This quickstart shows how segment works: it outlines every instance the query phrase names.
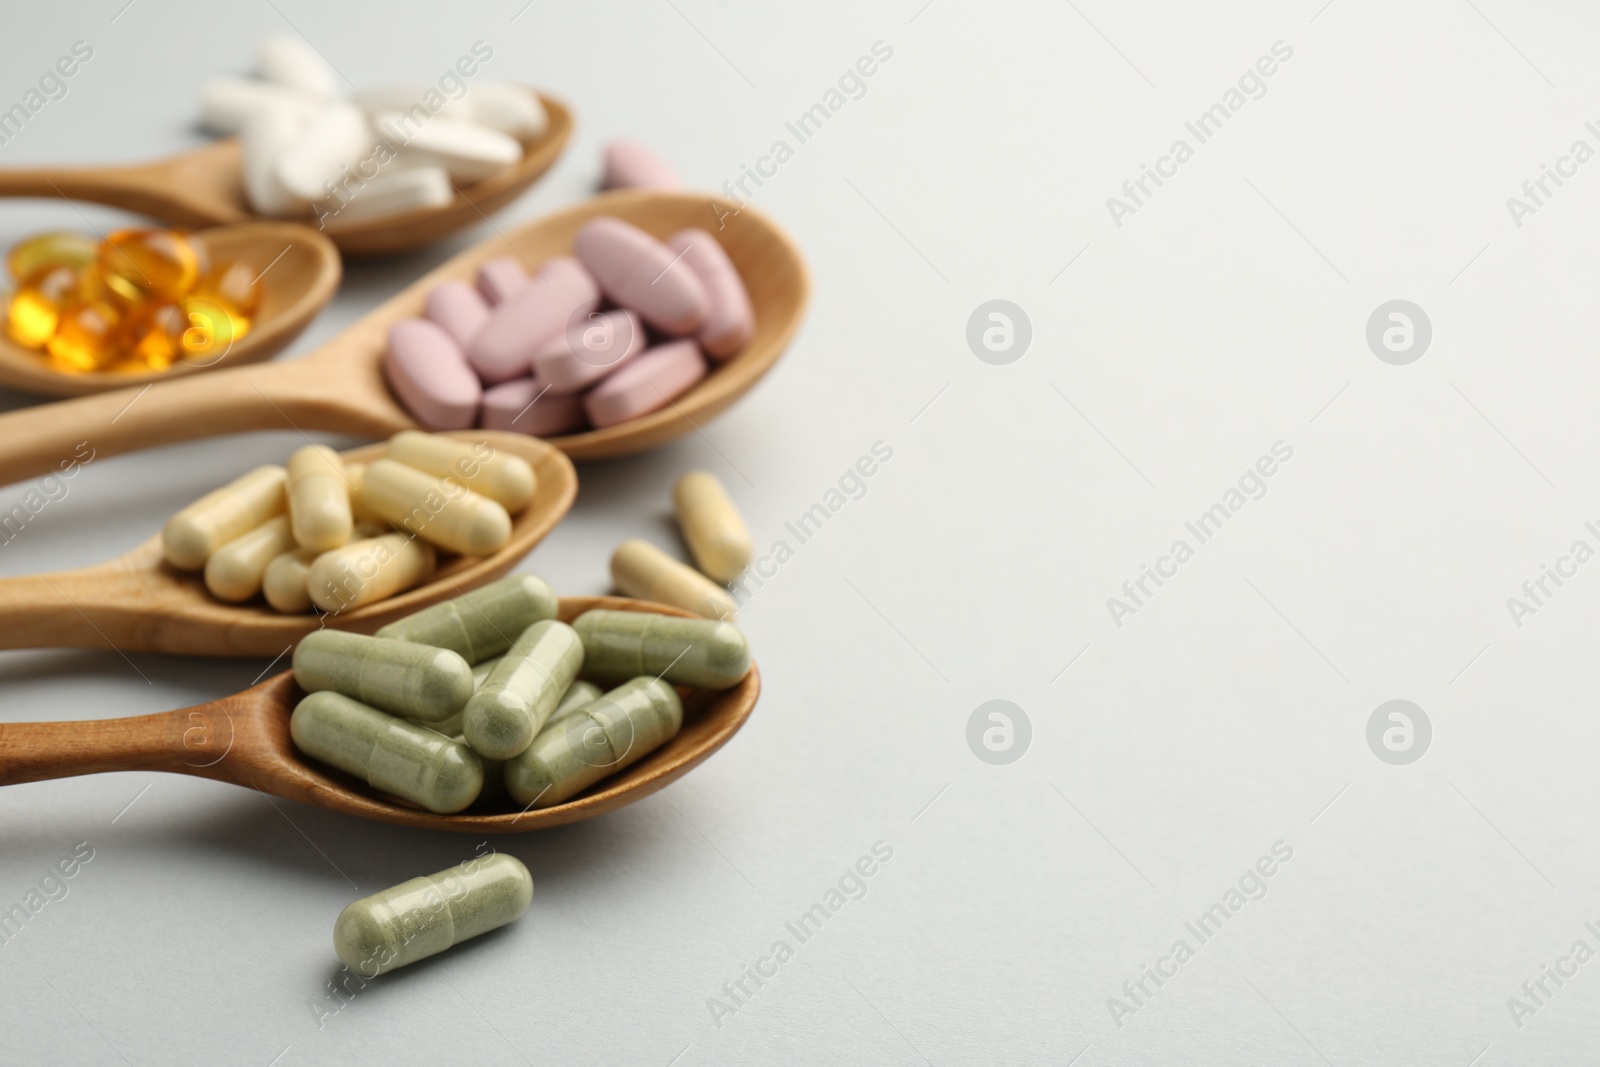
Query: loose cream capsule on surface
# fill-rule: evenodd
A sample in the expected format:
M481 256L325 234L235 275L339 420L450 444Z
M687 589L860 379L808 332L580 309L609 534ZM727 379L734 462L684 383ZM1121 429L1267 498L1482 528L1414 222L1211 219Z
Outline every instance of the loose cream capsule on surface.
M513 575L392 622L377 631L376 636L452 650L472 664L503 654L527 628L537 622L556 618L559 601L549 584L534 575Z
M572 625L583 640L585 652L584 673L601 681L616 681L640 675L658 676L673 684L722 690L736 685L750 670L750 651L743 633L731 623L647 613L596 609L579 616Z
M342 963L363 978L371 978L438 953L464 941L513 922L527 910L533 894L533 879L525 866L514 857L498 853L472 859L434 875L416 878L349 904L340 914L334 928L334 948Z
M461 725L468 744L476 753L494 759L511 759L526 748L546 722L583 665L584 647L575 630L563 623L548 619L525 629L467 703Z
M180 569L195 570L202 568L210 554L223 544L285 512L287 505L285 469L278 466L264 466L255 469L230 484L212 492L180 511L167 522L163 530L163 554L168 563Z
M697 564L704 573L719 582L731 582L744 570L753 556L753 544L746 524L718 478L707 471L693 471L682 476L675 485L673 497L676 513L686 541Z
M274 558L295 547L287 516L280 515L220 546L207 560L204 569L204 579L207 589L219 599L230 602L240 602L250 599L260 592L265 570Z
M314 692L301 700L290 717L290 734L298 751L365 780L372 788L395 795L438 814L453 814L471 805L483 788L482 762L467 746L420 725L395 717L334 691Z
M620 544L613 554L610 566L614 584L623 595L678 607L711 619L733 619L736 614L736 606L725 590L698 572L671 557L654 545L639 539L631 539Z
M324 611L334 612L353 609L388 597L422 583L431 575L437 558L432 546L408 534L396 532L353 542L322 554L313 562L308 579L308 592L314 604Z
M304 637L293 652L292 667L297 684L306 692L336 691L382 711L420 722L441 722L462 710L473 691L472 669L461 656L445 648L322 628Z
M289 519L294 539L299 546L319 552L335 548L350 540L354 523L350 503L349 484L340 455L324 445L307 445L291 455L287 467Z
M389 440L385 454L387 458L437 477L453 477L471 490L498 502L510 512L519 512L532 500L538 482L531 465L519 456L498 452L485 441L472 442L413 431L401 431Z
M487 556L504 546L509 539L513 524L504 506L465 487L458 478L438 478L390 459L380 459L368 465L361 480L360 494L363 505L389 523L452 552L473 556Z
M269 562L262 576L262 592L269 605L282 614L301 614L311 610L312 604L308 589L308 582L311 565L319 553L304 549L295 549L281 553Z
M505 786L517 803L545 809L571 798L602 779L630 765L673 738L682 726L682 702L670 684L652 677L637 677L578 709L540 733L534 742L519 756L505 764Z

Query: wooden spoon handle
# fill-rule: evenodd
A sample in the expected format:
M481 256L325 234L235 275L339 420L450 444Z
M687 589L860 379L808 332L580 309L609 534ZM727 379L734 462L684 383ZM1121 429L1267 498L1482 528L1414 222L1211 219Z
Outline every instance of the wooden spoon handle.
M163 163L141 166L99 167L65 167L0 170L0 197L64 198L102 204L161 219L173 225L198 227L217 224L215 214L197 211L181 198L182 191Z
M104 772L145 770L184 773L216 778L233 739L231 721L223 721L210 704L193 708L136 717L92 721L0 724L0 786Z

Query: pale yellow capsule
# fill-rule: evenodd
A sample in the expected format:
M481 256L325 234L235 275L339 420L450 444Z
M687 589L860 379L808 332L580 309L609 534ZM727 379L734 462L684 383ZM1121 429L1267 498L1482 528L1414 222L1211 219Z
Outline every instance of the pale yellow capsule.
M530 464L520 457L500 452L484 441L472 442L410 430L400 432L389 440L386 452L387 458L441 478L451 475L468 488L501 504L510 512L521 511L532 499L538 482Z
M676 514L686 541L699 569L716 581L724 583L734 580L748 565L753 556L753 544L746 524L718 477L706 471L692 471L682 476L675 485L673 497Z
M474 492L452 477L437 478L387 458L369 464L361 480L361 497L363 504L382 519L442 548L465 555L486 556L504 546L511 533L511 520L505 508L495 501Z
M301 548L281 553L269 562L262 576L262 592L269 605L276 611L286 614L300 614L310 611L312 604L308 588L310 568L319 553Z
M261 591L264 572L274 558L294 547L288 516L280 515L220 546L207 560L204 570L204 580L208 590L219 599L230 602L241 602L251 598Z
M731 620L736 616L736 606L725 590L695 570L669 556L654 545L639 539L631 539L618 546L611 559L611 573L615 586L624 595L674 606L712 619Z
M226 543L287 511L286 473L283 467L269 465L257 468L226 486L212 492L182 510L169 519L163 530L163 551L166 561L178 569L197 570L203 567L211 553Z
M351 511L349 490L342 460L332 449L322 445L307 445L297 450L290 458L287 465L288 507L292 531L297 545L317 551L326 551L350 541L354 522Z
M367 464L363 463L346 463L344 467L353 517L358 525L364 523L378 525L387 530L390 526L364 504L361 493L361 489ZM356 537L361 536L358 530Z
M334 612L351 609L386 598L423 582L432 574L436 554L431 546L405 533L391 533L353 542L320 555L312 564L308 578L308 591L313 604L325 611Z

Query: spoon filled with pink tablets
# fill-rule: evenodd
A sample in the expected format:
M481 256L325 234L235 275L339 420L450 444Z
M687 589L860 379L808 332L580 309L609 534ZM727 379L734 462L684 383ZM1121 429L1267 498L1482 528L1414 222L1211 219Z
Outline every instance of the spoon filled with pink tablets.
M655 189L613 191L495 236L447 261L302 359L245 366L0 414L0 485L48 473L92 430L97 455L112 455L179 441L260 430L294 428L381 438L405 429L498 429L542 436L576 460L636 453L694 431L748 391L780 357L800 323L810 290L805 263L790 237L757 209L708 195Z

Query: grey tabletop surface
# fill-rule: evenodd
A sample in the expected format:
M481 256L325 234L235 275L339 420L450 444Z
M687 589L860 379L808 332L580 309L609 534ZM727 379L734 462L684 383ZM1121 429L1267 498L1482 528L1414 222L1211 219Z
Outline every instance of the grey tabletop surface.
M559 165L491 225L528 220L592 194L607 139L637 136L667 155L693 188L728 191L780 220L805 250L815 290L802 332L766 381L703 431L643 456L581 466L577 506L522 566L572 595L604 592L610 548L633 535L682 552L670 515L670 483L691 467L716 471L747 514L762 557L741 616L765 676L757 712L725 750L660 794L593 822L493 841L534 873L533 907L515 926L380 981L338 988L331 923L351 899L472 856L478 839L372 824L209 780L126 772L0 790L0 911L38 903L0 946L0 1062L82 1064L917 1063L1473 1065L1588 1063L1600 1030L1600 851L1595 847L1600 516L1595 460L1594 235L1600 220L1600 14L1575 4L1178 3L715 3L710 0L346 4L95 0L8 6L0 46L0 111L19 101L80 40L93 52L0 148L0 167L138 160L196 146L196 92L207 78L247 71L258 34L301 33L355 86L432 80L481 40L486 75L537 84L573 106L578 130ZM125 551L190 499L301 441L290 428L95 460L0 550L1 574L73 568ZM248 687L268 662L50 649L0 655L0 722L89 719L174 709ZM484 224L424 252L350 266L342 292L285 356L302 356L453 252L496 234ZM107 228L128 216L56 199L0 202L0 245L43 227Z

